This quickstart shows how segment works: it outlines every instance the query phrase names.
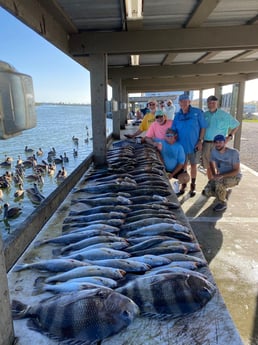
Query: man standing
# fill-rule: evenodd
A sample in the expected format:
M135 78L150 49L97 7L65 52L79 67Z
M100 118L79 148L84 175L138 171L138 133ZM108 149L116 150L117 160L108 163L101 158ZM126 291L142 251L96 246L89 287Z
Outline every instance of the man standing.
M218 200L218 204L214 207L213 211L219 212L224 211L227 207L227 202L231 189L228 188L238 185L240 181L242 176L240 170L240 159L238 150L231 148L226 147L226 140L225 136L219 134L214 137L214 147L211 152L210 162L211 178L208 183L203 190L202 194L208 197L211 196L215 196Z
M168 99L170 100L167 100L165 108L165 112L168 119L173 120L175 115L175 112L176 108L172 101L173 100Z
M179 104L181 109L176 114L173 122L172 129L178 133L178 139L179 143L183 146L186 157L184 166L184 170L187 170L187 165L190 161L191 170L190 174L191 176L190 197L194 197L196 193L195 188L196 184L197 168L197 163L199 163L199 152L202 148L202 144L205 132L205 129L207 126L205 119L204 119L202 110L191 106L189 97L186 93L179 96ZM187 184L183 183L179 193L184 194Z
M239 121L235 119L232 115L226 112L221 109L218 109L218 98L212 95L207 98L208 111L204 112L204 117L206 121L208 126L205 132L203 145L202 152L202 165L206 170L208 179L210 180L212 175L209 164L211 150L214 148L213 139L217 134L223 134L226 138L226 144L230 140L232 140L234 135L237 131L240 125Z
M150 125L155 121L155 113L157 109L157 102L154 100L150 100L148 103L148 112L146 112L140 125L136 132L132 134L125 134L123 135L127 138L134 138L138 136L149 129Z

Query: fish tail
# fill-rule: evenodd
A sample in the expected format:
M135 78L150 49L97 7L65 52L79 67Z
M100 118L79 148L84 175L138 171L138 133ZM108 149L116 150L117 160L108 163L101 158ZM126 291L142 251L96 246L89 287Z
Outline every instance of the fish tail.
M12 315L13 319L19 319L27 317L28 315L29 306L17 300L13 300L12 303Z
M34 246L34 247L38 247L41 246L44 242L37 240L39 241L35 241Z
M34 286L32 293L32 295L36 295L42 293L44 291L43 286L44 288L45 278L46 277L38 277L35 281L33 286Z
M17 272L27 269L27 265L25 264L18 264L14 266L13 271L16 272Z

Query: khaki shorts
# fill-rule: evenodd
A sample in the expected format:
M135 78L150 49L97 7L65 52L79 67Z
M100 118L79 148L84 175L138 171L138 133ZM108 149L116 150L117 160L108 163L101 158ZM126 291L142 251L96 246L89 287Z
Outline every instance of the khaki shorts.
M207 169L209 167L211 151L214 147L214 143L212 142L205 142L204 140L202 148L202 163L203 167Z

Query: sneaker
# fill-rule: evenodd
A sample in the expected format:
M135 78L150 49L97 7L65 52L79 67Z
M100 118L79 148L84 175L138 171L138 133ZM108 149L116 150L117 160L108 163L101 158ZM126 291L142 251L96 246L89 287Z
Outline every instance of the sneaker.
M177 197L183 195L185 192L186 191L181 189L177 194L176 192L176 195Z
M192 182L190 188L191 188L189 193L190 195L190 197L194 197L196 194L195 188L195 184L193 183Z
M226 200L229 200L229 198L232 192L232 189L228 189L226 193Z
M227 209L227 204L225 203L219 203L212 209L216 212L221 212Z

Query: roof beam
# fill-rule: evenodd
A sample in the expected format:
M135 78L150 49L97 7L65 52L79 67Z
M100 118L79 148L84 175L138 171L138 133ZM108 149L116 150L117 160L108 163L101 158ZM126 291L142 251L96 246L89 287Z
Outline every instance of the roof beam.
M224 74L237 74L258 73L258 61L248 62L235 62L221 63L199 64L190 64L166 66L134 66L118 68L108 68L108 75L110 79L117 78L125 79L134 78L150 78L154 76L163 77L162 81L167 77L184 75L188 76L203 75L209 76L210 75L213 79L213 75Z
M254 49L258 49L258 25L242 25L244 26L224 27L209 27L162 30L134 31L130 32L85 32L71 35L70 40L70 53L75 56L80 55L85 55L93 53L102 53L104 52L116 54L125 53L132 54L168 52L184 52L201 51Z
M189 27L187 28L194 27L198 27L202 25L202 24L209 16L216 7L220 1L218 0L200 0L193 13L185 25L185 27Z
M239 75L237 76L216 76L211 78L203 77L195 77L169 78L155 78L151 79L151 83L149 80L123 80L122 84L125 86L128 92L151 92L159 90L160 91L178 90L193 89L197 90L201 88L204 89L208 88L212 88L218 85L224 85L236 83L243 81L249 80L248 76ZM254 74L257 76L258 74Z

